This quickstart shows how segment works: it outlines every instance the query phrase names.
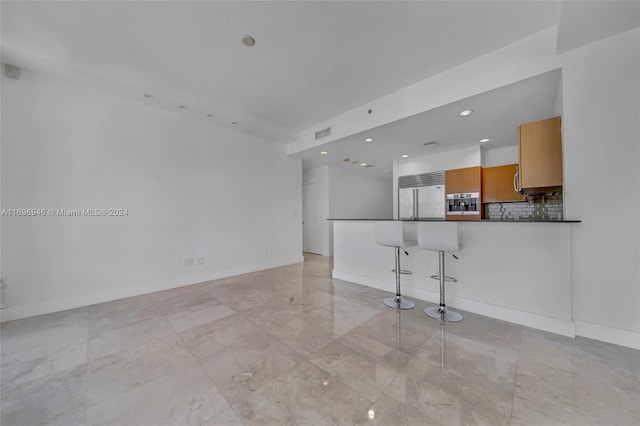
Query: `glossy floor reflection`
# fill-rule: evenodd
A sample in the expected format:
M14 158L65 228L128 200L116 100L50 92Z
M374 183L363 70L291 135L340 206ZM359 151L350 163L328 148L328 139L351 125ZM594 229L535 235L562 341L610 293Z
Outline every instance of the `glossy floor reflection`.
M60 425L355 425L640 425L640 352L582 338L570 339L467 313L463 322L443 325L422 314L426 303L418 301L414 310L398 312L384 306L381 300L389 294L331 278L331 258L307 255L304 263L3 324L1 338L2 426Z

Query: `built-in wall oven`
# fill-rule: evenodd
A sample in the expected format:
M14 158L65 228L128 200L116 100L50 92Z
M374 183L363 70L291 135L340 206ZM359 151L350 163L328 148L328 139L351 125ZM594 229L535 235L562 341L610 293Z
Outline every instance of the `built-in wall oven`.
M481 205L479 192L472 193L447 194L447 215L451 216L460 215L480 215L480 211Z

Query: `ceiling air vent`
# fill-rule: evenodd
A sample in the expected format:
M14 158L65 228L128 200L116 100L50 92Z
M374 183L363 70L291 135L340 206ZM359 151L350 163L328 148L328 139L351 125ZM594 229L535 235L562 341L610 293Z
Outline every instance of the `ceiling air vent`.
M331 127L328 127L328 128L315 132L315 140L319 140L320 139L331 135Z

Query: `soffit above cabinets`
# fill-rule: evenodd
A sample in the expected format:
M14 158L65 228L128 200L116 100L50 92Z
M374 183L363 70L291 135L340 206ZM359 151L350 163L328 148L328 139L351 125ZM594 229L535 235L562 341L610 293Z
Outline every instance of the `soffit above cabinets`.
M376 164L375 168L365 170L361 172L381 177L390 177L393 161L410 161L416 157L476 147L488 150L517 146L518 141L518 124L539 120L556 115L558 107L561 73L558 69L428 111L323 145L321 149L327 155L319 155L320 148L309 149L295 156L303 159L303 168L311 168L327 164L344 167L350 166L342 160L346 158ZM466 109L474 110L469 116L460 117L458 113ZM374 142L364 143L366 137L374 138ZM488 143L480 143L483 138L491 138Z

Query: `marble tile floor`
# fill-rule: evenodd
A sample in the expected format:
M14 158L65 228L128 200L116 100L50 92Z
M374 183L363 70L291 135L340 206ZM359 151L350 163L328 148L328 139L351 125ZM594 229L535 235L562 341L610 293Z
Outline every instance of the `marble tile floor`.
M416 309L399 312L383 306L384 292L331 278L331 259L307 254L304 263L1 324L1 426L70 425L473 425L640 425L640 352L583 338L566 338L468 313L462 323L442 325L422 314L426 303L417 301Z

